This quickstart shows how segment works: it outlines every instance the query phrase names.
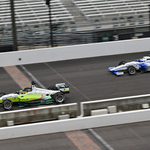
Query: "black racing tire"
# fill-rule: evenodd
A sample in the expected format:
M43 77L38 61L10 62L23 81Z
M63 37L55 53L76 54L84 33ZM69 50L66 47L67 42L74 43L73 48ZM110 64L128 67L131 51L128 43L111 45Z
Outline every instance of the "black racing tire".
M132 66L129 66L127 70L128 74L131 75L135 75L136 73L136 68Z
M126 61L121 61L121 63L120 61L118 65L123 65L127 63Z
M12 101L7 99L3 101L2 105L5 111L6 110L11 110L13 105Z
M1 96L6 95L6 93L2 92L0 92L0 97L3 97Z
M65 94L61 92L57 92L59 93L54 93L56 94L52 95L52 97L55 101L56 103L60 104L64 103L64 102L66 98Z
M52 90L57 90L59 89L55 86L51 86L47 89Z

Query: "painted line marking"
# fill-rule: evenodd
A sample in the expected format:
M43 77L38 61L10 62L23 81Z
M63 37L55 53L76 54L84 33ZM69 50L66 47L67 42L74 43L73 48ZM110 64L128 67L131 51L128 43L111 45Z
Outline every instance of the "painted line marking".
M56 70L46 63L44 63L45 65L55 73L61 78L68 84L71 86L83 96L88 100L91 100L89 97L84 94L72 84L65 78L56 71Z
M9 66L7 67L3 67L7 73L11 76L16 83L23 89L26 87L31 87L31 83L27 77L25 77L25 75L15 66Z
M36 79L34 75L33 77L33 74L27 70L24 66L21 65L20 67L31 77L31 80L38 84L41 88L46 88L37 78Z
M88 129L91 134L99 141L109 150L114 150L104 139L100 136L92 129Z
M72 131L64 133L66 134L66 135L74 144L79 150L102 150L99 146L88 137L84 132L79 130L80 131Z

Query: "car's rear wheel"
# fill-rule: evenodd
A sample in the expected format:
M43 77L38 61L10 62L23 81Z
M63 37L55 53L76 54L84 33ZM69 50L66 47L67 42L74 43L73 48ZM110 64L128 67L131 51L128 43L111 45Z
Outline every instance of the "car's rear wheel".
M136 68L132 66L129 66L127 70L129 75L135 75L136 73Z
M121 61L121 63L120 61L118 65L123 65L127 63L126 61Z
M3 97L1 96L6 95L6 93L2 92L0 92L0 97Z
M7 99L3 101L2 105L5 110L11 110L12 108L13 103L11 102L13 101Z
M61 93L63 92L60 92L56 93L52 96L53 98L56 102L56 103L60 104L64 102L65 100L65 94Z

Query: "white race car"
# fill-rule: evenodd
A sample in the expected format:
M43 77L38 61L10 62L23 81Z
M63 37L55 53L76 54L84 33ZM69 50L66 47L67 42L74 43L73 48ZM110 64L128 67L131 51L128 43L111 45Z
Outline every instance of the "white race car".
M129 75L133 75L136 74L137 71L140 71L141 73L145 72L150 71L150 56L144 56L144 57L140 59L136 59L136 61L127 62L125 61L121 61L118 65L117 67L110 67L108 68L110 72L111 72L117 75L123 75L126 71Z
M29 87L27 87L22 90L17 91L14 93L7 94L3 92L0 93L0 102L5 110L11 110L14 102L19 104L19 107L23 107L25 106L32 105L48 104L56 102L56 103L60 104L64 102L66 98L65 94L68 93L69 93L69 86L65 85L65 83L61 83L57 84L54 86L49 87L48 89L38 88L36 87L34 82L32 82L32 84L31 88Z

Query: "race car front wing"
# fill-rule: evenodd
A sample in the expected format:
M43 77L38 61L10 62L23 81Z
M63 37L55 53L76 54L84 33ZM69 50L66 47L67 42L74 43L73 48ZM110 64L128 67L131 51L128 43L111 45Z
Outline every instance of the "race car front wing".
M109 67L109 71L113 73L115 73L113 74L120 76L118 75L123 75L124 73L125 72L115 71L114 70L115 67Z

